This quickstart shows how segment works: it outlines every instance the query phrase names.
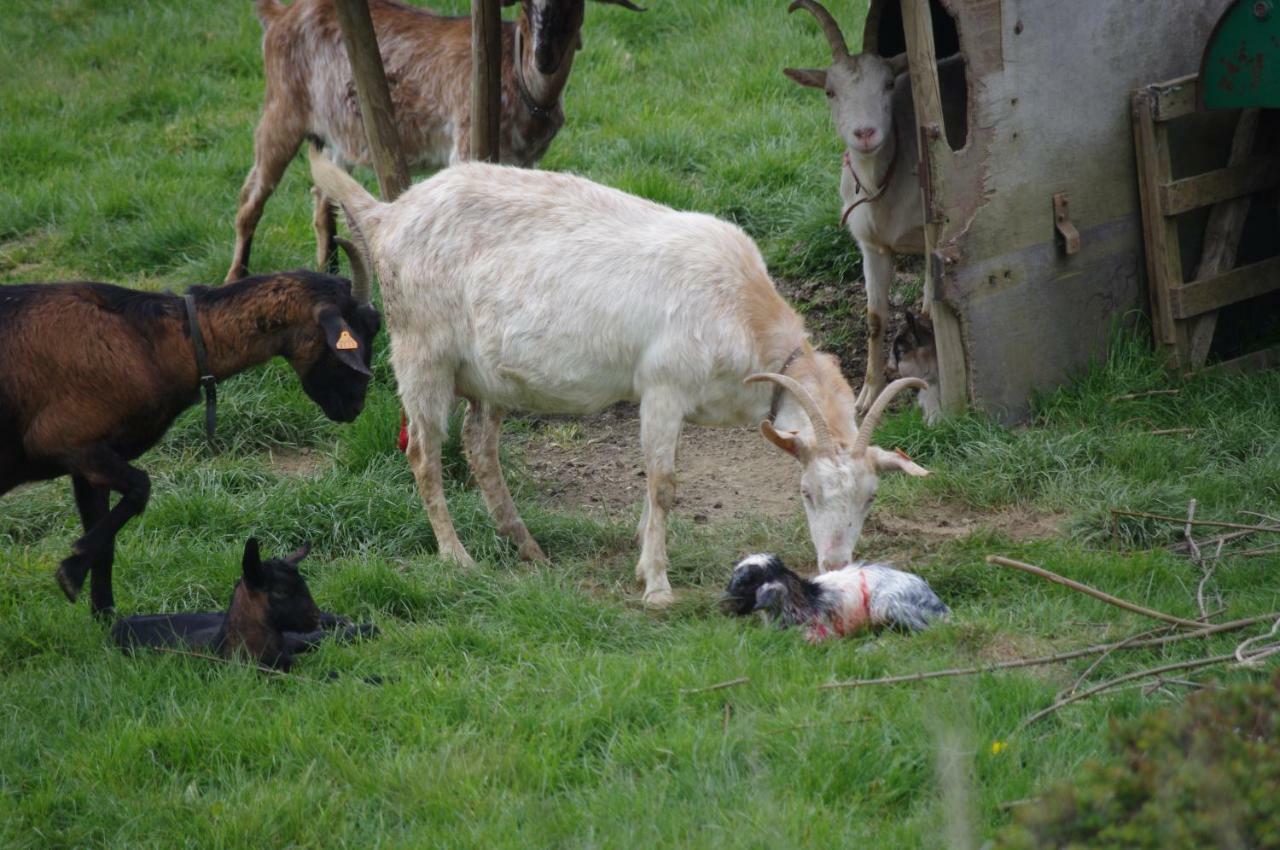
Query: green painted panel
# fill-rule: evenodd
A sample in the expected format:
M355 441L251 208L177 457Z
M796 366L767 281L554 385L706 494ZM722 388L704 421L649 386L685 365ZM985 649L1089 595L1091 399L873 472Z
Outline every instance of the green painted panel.
M1207 109L1258 107L1280 108L1280 0L1237 0L1222 16L1208 42L1203 57L1200 77L1202 102Z

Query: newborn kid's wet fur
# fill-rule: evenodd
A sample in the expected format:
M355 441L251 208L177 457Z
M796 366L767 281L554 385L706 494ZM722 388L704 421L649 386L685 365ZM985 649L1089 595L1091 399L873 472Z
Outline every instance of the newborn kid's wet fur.
M857 563L807 579L788 569L776 555L764 553L746 556L736 566L720 605L728 613L744 616L756 611L764 611L782 627L805 626L807 639L815 642L881 626L894 626L912 631L923 629L934 621L948 617L950 611L921 577L879 564Z

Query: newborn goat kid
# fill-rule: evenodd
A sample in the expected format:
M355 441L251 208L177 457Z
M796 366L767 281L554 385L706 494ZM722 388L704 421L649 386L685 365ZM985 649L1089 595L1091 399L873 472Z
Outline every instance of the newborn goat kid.
M876 627L893 626L917 632L950 612L921 577L878 564L857 563L807 579L788 569L776 555L754 554L743 558L736 566L721 603L727 613L744 616L760 609L779 622L780 627L805 626L807 639L814 643Z
M129 651L136 647L180 648L191 650L208 650L228 659L243 654L265 667L287 671L295 661L295 655L315 648L328 636L340 642L376 635L376 627L371 624L357 625L340 616L319 610L297 566L310 550L307 544L283 559L261 560L258 541L251 537L246 543L242 563L242 578L236 585L227 611L133 616L118 620L111 631L116 644Z

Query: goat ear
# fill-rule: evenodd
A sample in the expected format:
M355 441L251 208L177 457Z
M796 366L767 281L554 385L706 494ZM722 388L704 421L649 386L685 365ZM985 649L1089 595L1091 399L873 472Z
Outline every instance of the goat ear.
M887 58L891 70L896 76L905 72L909 69L908 55L904 52Z
M867 448L868 456L874 464L878 473L902 472L915 477L923 477L929 475L929 471L917 464L899 449L891 452L875 446L871 446Z
M784 68L783 73L790 79L801 86L826 89L827 72L823 69L808 69Z
M261 561L259 544L256 538L249 538L246 542L242 562L243 579L248 587L259 590L264 589L266 585L266 574Z
M310 543L305 543L292 553L283 558L283 562L296 569L301 561L309 554L311 547Z
M779 432L770 421L765 420L760 423L760 431L767 440L786 453L801 460L806 448L796 431Z
M362 356L362 346L366 344L360 341L335 307L328 305L320 309L318 316L319 323L324 331L328 347L340 361L355 371L365 376L373 377Z

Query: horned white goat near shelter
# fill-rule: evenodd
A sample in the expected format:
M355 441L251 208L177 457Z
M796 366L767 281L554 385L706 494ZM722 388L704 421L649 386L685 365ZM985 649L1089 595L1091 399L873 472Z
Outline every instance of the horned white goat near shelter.
M618 401L639 402L647 488L637 575L645 582L644 602L659 607L673 600L666 569L665 517L675 501L675 449L684 422L723 426L759 423L765 438L801 462L804 504L821 566L847 564L884 472L928 473L904 456L870 445L871 434L894 395L908 387L924 388L924 381L906 378L889 386L857 428L852 391L833 358L810 347L802 320L777 293L756 245L740 228L704 214L679 212L575 176L476 163L454 166L411 188L392 203L381 203L314 149L310 168L319 191L339 204L380 274L391 345L390 357L409 424L409 459L442 554L467 564L472 561L455 532L442 489L441 448L455 394L470 402L462 434L469 463L497 526L529 560L545 557L516 511L498 465L498 439L504 411L589 414Z
M804 8L817 18L833 52L833 63L825 69L786 68L783 73L799 85L824 89L838 133L846 146L841 171L842 225L847 225L862 254L867 294L868 352L865 380L857 401L858 413L868 410L885 385L886 355L884 340L895 254L924 254L924 217L918 173L918 150L913 103L905 53L889 59L870 53L850 54L837 23L827 9L814 0L794 0L788 11ZM964 127L965 107L963 61L959 56L938 63L947 127ZM930 306L926 297L924 311Z

